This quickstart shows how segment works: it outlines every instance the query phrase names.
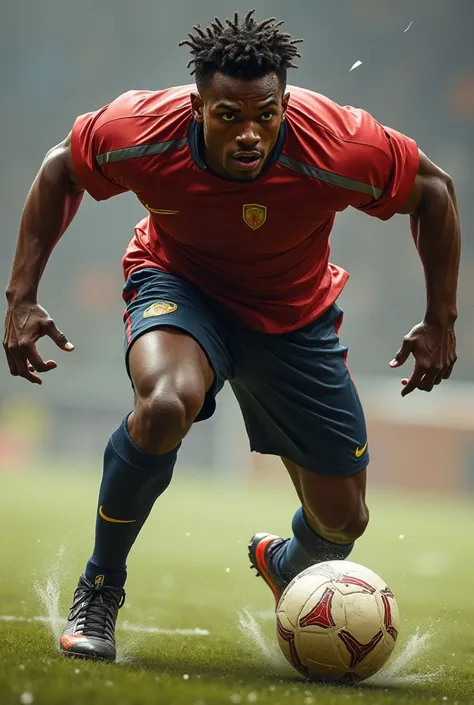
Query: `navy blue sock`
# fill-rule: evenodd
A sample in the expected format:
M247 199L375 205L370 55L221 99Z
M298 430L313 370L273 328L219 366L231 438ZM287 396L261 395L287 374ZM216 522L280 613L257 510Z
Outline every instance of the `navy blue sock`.
M87 564L85 575L90 582L99 586L103 584L122 588L126 579L126 559L133 544L149 514L155 501L167 488L171 480L179 446L165 455L151 455L140 450L133 441L128 431L126 417L119 428L112 434L104 453L103 475L99 495L94 551Z
M277 568L284 579L290 580L303 570L317 563L332 560L342 560L347 558L352 550L354 543L343 545L333 543L328 541L315 532L308 523L302 507L295 513L292 523L293 537L283 546L280 554L277 558Z

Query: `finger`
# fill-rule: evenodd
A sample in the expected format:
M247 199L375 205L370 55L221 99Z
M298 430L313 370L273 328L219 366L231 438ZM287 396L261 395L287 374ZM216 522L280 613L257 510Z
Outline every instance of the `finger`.
M440 373L440 371L435 369L431 369L426 372L420 382L418 388L423 391L428 392L432 391L433 387L436 382L436 380Z
M4 345L5 354L6 354L7 361L11 375L16 376L18 376L18 372L16 364L14 359L8 348Z
M425 368L416 365L412 375L407 381L401 393L402 397L406 396L416 389L420 383L422 378L426 371Z
M390 367L395 368L400 366L404 364L408 358L411 352L412 347L410 342L406 339L404 339L401 347L396 354L394 358L389 364Z
M16 345L9 347L8 351L12 359L16 369L16 376L21 376L33 383L41 384L42 382L41 378L35 374L28 362L26 355L28 349L28 345Z
M455 362L456 361L452 362L442 376L443 379L447 379L450 377L454 366Z
M58 330L56 326L52 320L48 323L47 332L49 336L56 344L59 347L63 350L69 352L74 350L74 345L68 341L64 333Z
M30 345L25 353L25 356L35 370L39 372L46 372L53 369L57 368L57 363L52 360L44 361L38 352L35 345Z
M455 363L455 359L451 364L447 366L447 368L443 370L439 373L436 381L435 384L438 385L445 379L448 379L452 372Z
M33 368L22 355L18 348L17 350L11 352L14 359L16 366L18 375L33 383L38 384L42 384L42 380L39 375L35 374Z

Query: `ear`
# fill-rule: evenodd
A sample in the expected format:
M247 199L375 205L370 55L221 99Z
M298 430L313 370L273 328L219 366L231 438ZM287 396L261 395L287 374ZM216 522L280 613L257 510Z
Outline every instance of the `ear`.
M203 116L203 100L199 93L191 93L191 99L192 111L194 119L198 122L202 124L204 119Z
M282 120L285 120L289 102L290 98L290 93L288 92L283 96L282 101L283 112L282 115Z

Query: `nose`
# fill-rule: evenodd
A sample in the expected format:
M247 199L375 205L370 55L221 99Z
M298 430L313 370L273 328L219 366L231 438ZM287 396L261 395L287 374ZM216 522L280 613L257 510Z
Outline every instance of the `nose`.
M236 138L239 148L244 149L251 149L257 146L260 140L260 135L256 132L254 123L249 121L250 122L243 123L240 133Z

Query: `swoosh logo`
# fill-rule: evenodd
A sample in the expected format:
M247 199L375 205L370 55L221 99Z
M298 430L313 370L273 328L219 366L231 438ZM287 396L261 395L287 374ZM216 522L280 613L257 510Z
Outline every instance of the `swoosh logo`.
M104 520L111 523L122 524L136 523L137 520L125 520L115 519L107 516L103 511L103 506L100 506L99 511L99 516Z
M153 213L157 214L170 215L178 214L179 212L178 210L162 209L157 209L153 208L147 204L145 204L146 209Z
M368 441L366 441L366 442L362 448L357 447L355 451L355 456L358 458L360 458L366 450L368 445Z

